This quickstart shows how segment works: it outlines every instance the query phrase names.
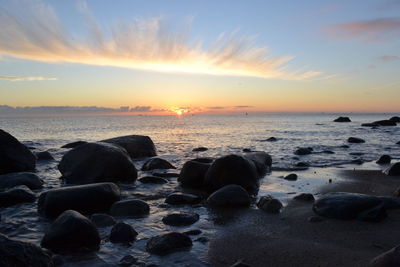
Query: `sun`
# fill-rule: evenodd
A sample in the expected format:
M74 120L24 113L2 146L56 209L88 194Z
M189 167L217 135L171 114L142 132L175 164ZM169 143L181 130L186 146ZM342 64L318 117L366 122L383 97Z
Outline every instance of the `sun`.
M180 109L175 111L176 115L180 116L183 115L183 110Z

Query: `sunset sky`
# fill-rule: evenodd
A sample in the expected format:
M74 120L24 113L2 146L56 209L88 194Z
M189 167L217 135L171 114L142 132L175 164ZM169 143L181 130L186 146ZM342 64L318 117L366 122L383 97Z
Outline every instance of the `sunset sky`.
M102 0L72 1L0 0L0 112L12 112L12 107L61 106L94 106L91 110L102 107L125 111L156 114L181 113L278 112L282 111L319 112L400 112L400 0L304 1L261 0L245 1L162 1Z

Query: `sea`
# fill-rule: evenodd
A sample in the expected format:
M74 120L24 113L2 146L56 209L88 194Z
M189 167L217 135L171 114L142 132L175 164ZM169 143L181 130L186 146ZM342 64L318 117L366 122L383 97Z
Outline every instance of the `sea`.
M7 131L35 152L48 151L55 157L54 161L37 162L37 173L45 182L44 189L36 191L37 195L46 190L63 186L57 166L62 157L68 150L61 148L62 145L79 140L88 141L97 141L108 138L134 134L150 136L155 144L158 156L167 160L177 167L177 174L185 162L196 157L217 157L229 154L240 154L245 149L268 152L273 158L272 172L263 178L258 196L270 194L278 198L285 204L295 194L303 192L318 194L318 187L329 182L336 182L331 169L382 169L374 161L384 154L390 155L395 161L400 159L400 127L362 127L361 124L389 118L397 114L270 114L159 116L136 115L128 116L56 116L0 117L0 129ZM186 191L179 186L175 178L169 178L169 183L162 185L139 184L121 185L124 198L136 198L144 200L152 207L148 217L138 219L122 218L121 220L132 225L139 234L136 241L129 245L113 244L107 240L111 227L99 229L102 239L101 250L90 255L63 256L64 266L94 266L94 264L107 264L116 265L125 255L133 255L141 264L156 264L160 266L207 266L207 250L212 239L227 222L216 213L203 206L170 207L163 202L169 193ZM51 222L37 215L37 203L28 203L1 209L0 232L16 239L38 244ZM192 238L194 244L191 250L178 252L162 257L151 255L145 251L146 241L152 236L172 231L182 232L199 228L203 233ZM178 211L193 212L200 214L200 220L192 226L176 227L164 225L161 220L167 214ZM310 155L298 156L293 153L299 147L310 147L314 150ZM288 181L281 178L290 173L297 173L300 179L296 182ZM337 123L332 121L340 115L349 116L352 121L347 123ZM351 144L346 141L350 137L359 137L366 141L361 144ZM146 159L138 159L134 161L138 170ZM209 149L203 152L192 152L193 149L201 146ZM299 162L310 167L305 170L298 167ZM268 141L269 137L275 137L276 141Z

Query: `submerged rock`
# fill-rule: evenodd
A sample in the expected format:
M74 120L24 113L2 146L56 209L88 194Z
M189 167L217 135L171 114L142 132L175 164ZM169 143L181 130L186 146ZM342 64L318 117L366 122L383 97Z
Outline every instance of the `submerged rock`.
M349 137L347 141L350 143L365 143L365 140L361 139L362 138L353 137Z
M146 245L146 251L153 254L160 255L165 255L177 251L184 249L188 249L192 247L192 242L190 238L186 235L181 233L175 232L171 232L169 233L155 236L149 239Z
M335 122L351 122L351 119L348 117L338 117L338 118L333 121Z
M52 224L44 236L41 242L41 247L47 248L56 253L65 254L63 253L80 252L95 251L99 249L101 239L95 226L88 218L73 210L67 210L60 215Z
M168 180L165 179L161 177L151 176L144 176L146 177L139 178L138 181L145 184L163 184L168 183Z
M74 148L85 144L89 142L83 141L75 141L77 142L72 142L62 146L61 148Z
M145 162L141 169L143 171L148 171L156 169L177 169L172 164L165 160L161 158L152 158Z
M145 202L141 200L135 199L127 199L129 200L124 200L116 202L112 205L110 211L111 215L116 216L126 216L141 217L149 214L150 210L150 206Z
M277 199L276 199L269 195L265 196L262 196L257 203L257 207L262 210L269 213L279 213L281 208L283 207L282 203Z
M90 216L90 220L97 226L95 227L106 227L115 225L117 223L111 215L100 213L95 213Z
M374 258L368 265L368 267L392 267L399 266L400 264L400 246L396 246L390 250L383 253Z
M238 185L227 185L216 191L207 198L207 204L214 207L248 207L251 203L251 199L247 191L242 187Z
M270 137L264 141L270 142L274 142L278 140L277 138L273 137Z
M211 162L205 162L204 163L202 159L196 159L188 161L187 161L183 166L179 175L178 181L182 187L192 188L196 188L199 189L203 187L205 176L207 172L211 165Z
M389 120L396 123L400 123L400 117L398 116L394 116L389 119Z
M293 153L296 155L308 155L312 153L313 149L308 147L302 147L304 148L299 148Z
M148 157L153 157L157 155L155 146L153 142L150 137L146 136L138 135L127 135L129 136L124 136L103 140L101 142L111 143L122 147L128 152L129 156L133 158Z
M377 127L380 125L376 123L364 123L362 124L361 125L361 126L366 127L374 127L372 128Z
M381 121L376 121L372 123L379 125L380 126L395 126L397 125L396 122L395 122L391 120L379 120Z
M383 155L375 162L378 164L390 164L391 160L392 159L390 155Z
M9 267L25 267L29 266L48 267L54 267L54 264L50 254L45 251L39 247L33 244L25 242L18 241L11 239L4 235L0 233L0 266Z
M253 193L257 192L259 185L259 177L257 173L257 170L253 162L241 156L237 155L228 155L219 158L214 161L208 170L205 177L204 183L205 189L209 192L213 192L227 185L234 184L239 185L249 192Z
M284 177L285 180L292 181L296 181L298 179L298 175L293 173L291 174L290 174Z
M398 162L393 164L383 172L385 173L385 174L389 176L400 176L400 162Z
M134 182L137 177L137 171L131 159L123 148L110 144L97 142L99 143L89 143L77 147L71 150L64 155L58 167L66 182L72 184L84 184L100 182Z
M199 196L193 194L183 193L175 193L168 195L165 201L165 203L167 203L171 205L191 205L200 203L201 199Z
M193 224L199 220L199 215L195 213L179 212L181 213L175 213L169 214L162 219L162 222L165 224L175 226L185 226Z
M191 151L196 152L203 152L208 150L208 148L204 147L199 147L195 148Z
M0 175L8 173L17 172L31 171L35 170L36 164L36 157L26 146L21 143L14 137L10 134L0 129Z
M37 199L35 195L28 187L24 186L18 186L20 187L13 188L3 192L0 192L0 207L6 207L18 204L24 203L33 202Z
M46 161L50 160L54 160L54 158L51 154L51 153L47 151L42 151L44 152L39 152L35 153L35 155L37 159L37 160Z
M257 172L260 178L270 171L272 163L272 157L268 154L265 152L258 151L256 152L250 152L245 154L244 157L254 163L255 166L257 170Z
M113 203L120 200L120 190L118 186L112 183L96 183L98 184L93 184L58 188L49 190L40 195L38 203L38 212L42 215L49 218L55 218L63 212L70 209L75 210L84 214L89 214L108 211Z
M133 242L136 238L138 234L134 229L132 226L123 222L118 222L120 223L115 224L111 230L110 236L109 240L113 243L129 243Z
M12 173L1 175L0 176L0 189L6 189L11 188L17 186L24 185L28 187L28 188L32 190L39 189L43 187L43 180L40 179L36 174L28 172L21 172L17 173Z

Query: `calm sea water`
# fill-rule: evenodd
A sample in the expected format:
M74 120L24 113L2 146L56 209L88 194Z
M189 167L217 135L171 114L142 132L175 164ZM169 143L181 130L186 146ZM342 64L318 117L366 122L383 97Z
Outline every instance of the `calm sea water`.
M400 145L395 145L400 139L400 127L381 127L377 129L361 127L361 123L370 122L391 117L383 114L352 114L352 123L336 123L332 122L338 115L327 114L315 115L274 114L262 115L251 115L201 116L189 116L183 117L165 116L111 116L20 118L0 118L0 128L10 133L36 151L49 150L55 157L57 161L37 163L38 175L45 180L45 189L36 191L38 195L44 190L62 186L57 165L63 154L68 150L59 148L65 144L76 140L96 141L112 137L133 134L149 135L156 145L159 156L168 160L180 169L185 161L200 156L216 157L230 153L240 153L244 148L265 151L272 155L275 170L263 180L259 195L271 194L281 199L284 203L296 192L308 192L317 193L316 186L326 183L331 174L326 167L345 168L377 166L372 163L361 165L354 165L353 160L373 161L383 154L388 154L396 159L400 159ZM144 199L151 207L151 212L148 217L140 219L123 218L122 220L132 225L139 234L138 239L130 246L112 244L107 239L111 227L100 229L102 243L100 251L93 255L111 264L116 264L124 256L130 254L147 263L155 263L164 266L206 266L208 243L193 237L194 245L191 250L172 254L162 258L145 253L145 244L149 237L170 231L203 230L200 236L210 240L224 224L224 220L205 207L170 207L164 204L165 196L173 192L183 191L173 177L167 185L153 185L136 183L131 185L122 185L124 197ZM1 209L0 232L14 238L39 244L50 222L38 216L36 202ZM177 211L195 212L200 215L200 221L190 227L174 227L165 225L160 221L166 214ZM289 172L300 161L306 162L315 168L299 174L299 182L290 182L280 178ZM296 156L292 153L299 147L312 147L315 153L305 156ZM351 136L359 137L366 140L365 144L347 144L346 140ZM192 152L192 148L203 146L210 148L205 152ZM139 170L145 159L135 160L135 164ZM278 138L277 142L267 142L266 139L272 136ZM70 263L83 258L65 258ZM346 144L349 148L341 147Z

